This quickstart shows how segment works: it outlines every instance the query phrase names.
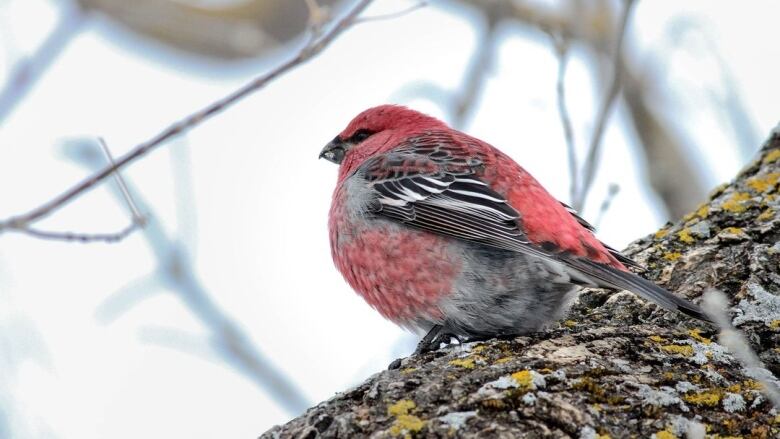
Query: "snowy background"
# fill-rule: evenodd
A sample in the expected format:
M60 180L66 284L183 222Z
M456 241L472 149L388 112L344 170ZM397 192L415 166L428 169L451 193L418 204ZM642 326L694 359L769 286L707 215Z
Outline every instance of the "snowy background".
M221 356L210 342L210 332L174 292L180 287L161 264L171 260L159 249L176 249L191 266L193 279L266 357L314 403L352 386L413 349L416 339L380 317L353 293L331 264L326 231L327 212L337 168L316 158L321 148L360 110L385 102L401 103L452 121L452 111L431 95L460 89L480 36L480 14L457 2L436 2L396 18L363 22L343 33L323 54L122 171L152 222L156 247L139 231L117 244L57 242L11 232L0 235L0 438L252 437L296 415ZM0 219L32 209L86 176L85 151L101 157L95 138L104 137L115 157L282 61L303 41L258 59L226 63L194 56L139 37L99 14L90 15L17 106L0 120ZM654 77L664 97L665 115L685 144L698 178L707 189L733 177L779 120L780 47L770 35L777 23L780 5L772 1L739 2L703 1L642 1L634 9L624 45ZM462 129L501 148L534 174L556 197L568 201L569 174L555 91L558 61L547 34L508 24L497 31L496 52L483 87ZM644 179L645 165L619 99L605 133L599 173L582 216L594 221L611 183L621 189L598 225L600 238L618 249L670 220ZM66 3L45 0L1 0L0 5L0 85L9 80L13 67L35 52L62 18ZM37 225L41 229L112 233L129 224L128 214L109 181ZM566 74L567 101L581 157L585 150L603 92L595 86L590 58L574 45ZM406 9L413 2L378 0L363 15L378 16ZM735 122L732 96L737 96L743 121Z

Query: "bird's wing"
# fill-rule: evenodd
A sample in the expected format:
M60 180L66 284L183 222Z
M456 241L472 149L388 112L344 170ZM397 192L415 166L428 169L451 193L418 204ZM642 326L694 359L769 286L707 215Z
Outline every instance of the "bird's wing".
M635 261L624 255L621 252L602 242L601 243L610 254L623 264L639 270L644 270L644 267ZM596 228L593 226L586 220L580 216L576 209L563 202L559 203L576 219L579 224L592 233L596 233Z
M699 307L632 273L564 251L551 243L536 245L528 239L521 226L521 215L505 199L478 176L484 164L481 159L455 144L443 142L415 143L411 142L367 160L358 170L373 189L374 200L371 209L374 214L417 228L455 238L534 256L555 264L563 264L571 282L633 291L671 310L677 310L703 320L708 320Z

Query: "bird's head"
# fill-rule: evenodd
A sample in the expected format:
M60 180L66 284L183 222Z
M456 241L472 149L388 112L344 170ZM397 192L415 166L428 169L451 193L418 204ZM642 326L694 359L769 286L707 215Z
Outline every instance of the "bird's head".
M357 115L347 126L344 130L340 133L321 150L319 157L340 165L343 171L350 171L371 156L386 152L395 147L405 138L420 134L427 130L447 127L444 123L434 118L402 106L394 105L382 105L365 110Z

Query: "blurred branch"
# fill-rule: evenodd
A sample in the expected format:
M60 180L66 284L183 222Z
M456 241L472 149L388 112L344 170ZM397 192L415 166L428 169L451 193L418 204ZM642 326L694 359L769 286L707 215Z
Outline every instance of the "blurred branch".
M653 189L659 197L670 218L679 218L697 205L706 195L701 178L690 162L684 138L677 133L672 123L661 117L662 110L655 111L652 107L662 93L652 89L652 84L640 76L641 67L637 66L636 56L630 57L630 52L621 57L622 90L627 102L627 115L635 130L639 146L644 152L648 179ZM613 42L616 17L612 7L615 3L607 0L597 0L586 2L534 2L517 0L500 4L506 5L500 18L544 33L561 35L574 44L581 44L594 66L606 64L610 57L614 58ZM448 0L449 3L468 5L487 17L495 7L495 3L478 0ZM609 87L607 75L596 74L597 81L604 81L599 88L606 91Z
M24 98L33 86L81 28L85 20L84 12L78 6L71 6L66 4L59 20L55 27L33 54L20 60L14 65L7 81L0 90L0 125Z
M501 20L498 3L486 8L486 27L467 70L465 78L459 92L454 94L452 105L454 109L452 124L458 128L462 128L467 118L473 109L485 82L486 77L493 61L498 24Z
M95 313L96 318L102 323L109 324L117 319L138 303L159 293L159 283L155 277L155 273L151 273L133 280L113 293L101 303Z
M579 175L578 163L576 153L576 148L572 126L566 103L565 86L565 75L568 58L569 41L564 37L558 34L550 33L558 60L558 69L556 85L557 103L558 111L561 122L563 128L567 151L568 166L570 175L570 200L573 202L576 198L578 193Z
M751 347L744 334L732 326L731 317L726 312L729 307L729 298L721 291L714 289L709 289L703 296L702 304L705 311L719 329L718 341L728 349L738 360L744 368L747 375L759 381L762 386L762 391L769 399L776 409L780 409L780 389L777 384L777 379L765 366Z
M624 73L624 96L631 118L629 119L640 142L645 159L647 178L654 191L663 202L668 219L680 218L694 208L697 203L704 199L706 192L682 140L668 124L662 110L656 110L652 105L653 97L657 97L659 93L653 88L651 80L641 77L626 66Z
M307 30L308 9L302 0L252 0L212 2L200 2L173 0L77 0L84 9L107 16L115 23L162 44L181 50L221 61L250 58L267 53L295 39ZM319 0L328 7L335 5L337 0Z
M608 191L600 206L596 219L593 224L594 228L598 229L605 215L608 211L614 199L620 191L620 186L614 183L610 183L608 187Z
M595 178L603 134L614 102L620 89L623 63L622 58L622 48L628 23L635 0L624 0L623 10L615 40L615 45L612 60L612 76L609 88L599 110L596 125L593 132L590 144L584 164L583 179L577 198L573 200L573 206L575 210L582 211L590 189Z
M210 332L211 345L227 364L251 380L262 390L266 392L291 414L298 414L311 404L291 379L268 358L234 320L212 300L211 296L195 275L195 270L181 242L167 235L159 221L151 221L143 230L144 236L156 260L157 266L156 271L164 285L180 299L182 303ZM103 312L108 311L108 319L116 318L121 312L121 307L130 307L135 301L148 297L148 294L131 294L130 289L122 288L122 297L115 296L103 307ZM81 144L70 156L92 169L100 168L103 164L89 146ZM154 217L152 210L142 197L137 197L136 202L149 217ZM114 195L122 197L121 191L117 190Z
M30 224L49 215L96 185L117 170L138 159L167 141L191 129L245 97L259 90L278 77L321 53L332 41L353 24L358 16L373 0L360 0L340 19L318 38L311 40L293 57L223 98L171 125L152 138L138 145L117 159L116 164L110 164L46 203L24 214L14 216L0 222L0 233L8 231L20 231L29 228Z

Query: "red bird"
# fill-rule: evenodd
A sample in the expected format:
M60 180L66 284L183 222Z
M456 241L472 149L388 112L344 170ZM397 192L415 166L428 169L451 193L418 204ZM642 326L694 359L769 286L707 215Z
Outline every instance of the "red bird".
M567 206L555 200L526 170L493 146L451 128L439 120L401 106L383 105L361 112L319 154L340 167L329 216L330 249L336 266L351 286L383 316L408 329L428 331L417 351L434 349L451 338L475 339L532 332L561 317L579 287L586 286L632 291L665 307L707 321L699 307L626 270L633 262L595 238L592 227Z

